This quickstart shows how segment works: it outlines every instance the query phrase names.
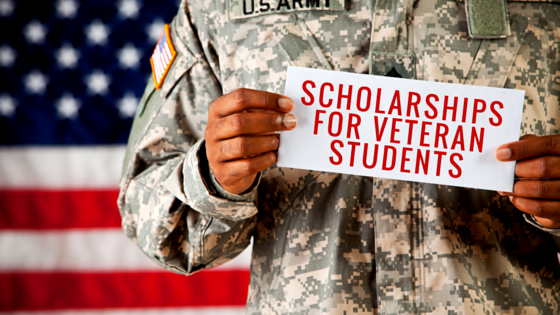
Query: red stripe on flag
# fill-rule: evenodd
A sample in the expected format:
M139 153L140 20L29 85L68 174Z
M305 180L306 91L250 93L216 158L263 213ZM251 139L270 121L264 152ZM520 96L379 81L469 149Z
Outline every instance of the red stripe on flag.
M187 277L171 273L97 273L93 274L71 273L44 273L0 274L0 311L22 311L68 309L142 308L146 307L227 306L244 306L246 302L249 282L249 270L232 270L230 271L204 271Z
M162 58L166 66L166 68L168 64L170 59L168 55L168 51L169 49L167 45L168 44L165 44L162 50Z
M0 195L0 229L59 229L82 228L98 228L121 227L121 220L117 205L118 190L67 191L11 191L1 190Z

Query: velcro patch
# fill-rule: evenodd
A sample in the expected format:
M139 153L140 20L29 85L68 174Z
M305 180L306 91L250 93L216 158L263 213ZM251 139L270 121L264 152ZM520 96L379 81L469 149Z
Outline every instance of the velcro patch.
M228 0L228 8L229 18L232 20L241 19L263 15L269 14L291 12L317 10L328 11L345 10L345 0Z
M505 38L511 35L511 33L507 10L507 4L505 0L465 0L465 5L469 35L471 38L478 39Z
M172 42L171 37L169 31L169 25L166 24L163 32L158 42L150 59L156 89L160 89L161 86L177 54Z

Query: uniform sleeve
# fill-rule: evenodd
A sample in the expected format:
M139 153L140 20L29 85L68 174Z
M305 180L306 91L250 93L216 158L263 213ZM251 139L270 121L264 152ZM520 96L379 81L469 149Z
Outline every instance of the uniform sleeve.
M130 136L121 179L118 204L122 218L122 225L125 232L149 257L170 271L187 274L224 263L243 251L248 245L256 221L255 188L242 196L230 195L214 186L206 157L203 135L206 126L208 105L222 93L219 77L219 64L213 54L213 40L209 30L204 27L203 19L188 10L182 3L178 14L170 26L170 36L177 54L160 89L156 89L152 80L148 85L139 106Z
M560 228L553 229L547 228L546 228L536 221L536 219L532 215L525 213L524 214L525 221L532 225L544 231L549 233L556 244L558 248L558 249L560 253Z

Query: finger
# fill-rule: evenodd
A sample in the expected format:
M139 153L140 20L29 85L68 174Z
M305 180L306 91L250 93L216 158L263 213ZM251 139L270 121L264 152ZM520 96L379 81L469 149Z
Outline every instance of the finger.
M495 155L498 160L505 161L521 160L546 155L560 155L560 136L556 135L551 136L536 137L529 137L525 139L500 146L496 151Z
M210 106L210 114L218 117L222 117L248 110L260 109L284 113L291 111L293 108L293 102L290 98L277 94L262 91L246 89L238 89L215 100Z
M521 135L520 140L524 140L532 138L539 137L533 134L527 134L522 136Z
M518 161L516 165L515 172L516 176L523 178L560 178L560 157L552 156L545 156L538 158Z
M229 139L243 135L260 134L293 129L297 125L297 120L295 116L291 114L267 113L238 113L215 120L217 125L214 132L215 137L221 140Z
M269 152L253 157L229 162L221 163L220 170L216 173L214 173L219 182L224 188L229 187L234 187L238 182L266 169L276 163L277 158L275 152Z
M546 228L555 229L560 228L560 221L556 220L549 219L545 218L542 218L534 216L535 220L544 227Z
M532 215L540 222L553 222L554 228L560 227L560 202L554 201L533 199L520 197L510 197L511 201L515 207L522 211Z
M216 157L217 161L222 162L235 160L250 156L257 155L276 150L278 149L279 139L274 135L267 135L269 136L238 137L226 140L219 143L220 149L219 155Z
M521 197L528 198L532 198L552 200L560 200L560 181L546 180L520 180L515 183L513 193L500 192L501 195Z

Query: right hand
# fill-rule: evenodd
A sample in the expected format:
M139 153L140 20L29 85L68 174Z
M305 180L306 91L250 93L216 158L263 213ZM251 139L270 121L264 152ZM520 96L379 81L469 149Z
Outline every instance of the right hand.
M289 113L293 108L293 100L284 96L262 91L246 89L239 89L220 97L210 104L208 116L208 123L205 131L206 151L210 167L215 177L221 186L230 193L237 194L243 193L251 187L258 173L266 169L276 163L277 157L276 151L279 145L279 139L274 132L294 129L297 122L295 116Z

